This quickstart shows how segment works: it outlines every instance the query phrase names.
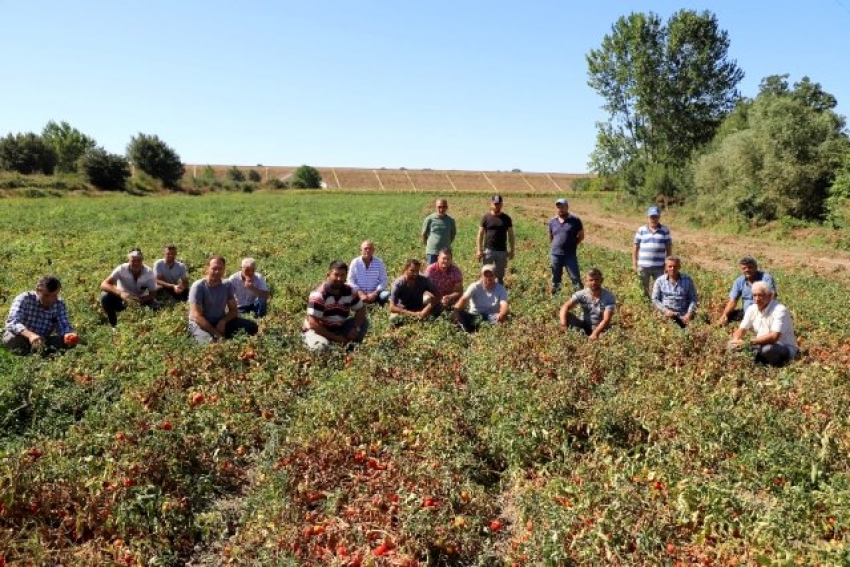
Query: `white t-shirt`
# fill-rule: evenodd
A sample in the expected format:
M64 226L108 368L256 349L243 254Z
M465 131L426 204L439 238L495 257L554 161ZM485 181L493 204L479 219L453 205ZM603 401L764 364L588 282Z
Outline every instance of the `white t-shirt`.
M785 306L773 299L764 311L760 311L757 304L753 303L746 311L739 328L746 330L753 330L758 338L773 332L780 332L780 339L776 342L788 348L793 359L798 349L790 315Z
M117 287L121 290L136 296L142 295L143 289L141 289L146 287L150 293L156 292L157 288L155 275L149 266L143 265L138 279L134 277L130 270L130 263L124 263L115 268L109 278L117 282Z
M249 306L254 302L256 295L251 292L246 287L242 278L242 272L238 271L230 276L227 280L230 282L239 307ZM261 274L255 272L252 277L253 284L256 289L262 291L269 291L265 280Z

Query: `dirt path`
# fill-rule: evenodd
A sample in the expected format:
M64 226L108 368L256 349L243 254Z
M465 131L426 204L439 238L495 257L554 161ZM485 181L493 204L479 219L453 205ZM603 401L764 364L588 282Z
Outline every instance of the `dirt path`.
M716 234L682 227L672 215L662 214L662 222L670 226L673 234L675 252L683 257L684 261L713 271L726 272L737 272L737 260L746 253L754 256L762 267L787 270L803 271L809 270L820 276L834 278L850 284L850 253L842 251L802 245L793 238L779 240L751 235ZM586 243L628 253L632 248L632 238L637 228L646 219L637 219L632 215L621 215L600 210L591 202L581 202L577 200L570 203L570 211L582 218L587 234ZM543 223L554 214L554 206L534 199L523 202L521 206Z

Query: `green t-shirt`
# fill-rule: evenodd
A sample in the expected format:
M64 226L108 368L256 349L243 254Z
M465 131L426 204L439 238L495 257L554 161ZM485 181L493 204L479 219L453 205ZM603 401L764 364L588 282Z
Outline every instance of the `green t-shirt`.
M454 219L447 215L441 217L436 213L431 213L423 222L422 234L426 235L426 254L437 254L441 249L451 247L452 242L456 235L456 227Z

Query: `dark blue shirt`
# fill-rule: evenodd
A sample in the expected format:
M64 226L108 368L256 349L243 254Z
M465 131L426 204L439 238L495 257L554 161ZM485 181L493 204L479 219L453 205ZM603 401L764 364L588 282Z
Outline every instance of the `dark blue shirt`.
M556 216L549 221L548 228L551 239L551 254L556 255L575 255L578 243L578 235L583 229L583 224L579 217L569 214L562 222L561 218Z

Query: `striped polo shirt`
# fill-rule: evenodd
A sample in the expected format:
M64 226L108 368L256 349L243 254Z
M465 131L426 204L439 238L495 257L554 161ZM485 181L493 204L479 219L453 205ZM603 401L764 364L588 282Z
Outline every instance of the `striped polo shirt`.
M308 301L307 313L308 317L304 322L302 330L306 331L309 327L309 316L320 320L323 326L332 330L337 330L343 325L352 313L364 307L362 302L354 289L348 285L343 285L339 291L339 295L334 295L329 285L326 281L310 294Z
M636 233L634 239L634 244L638 246L638 253L637 264L639 268L655 268L664 267L666 256L666 252L668 245L672 244L672 238L669 229L663 225L659 225L657 229L653 231L649 226L645 225L639 228Z
M371 262L367 268L361 255L355 258L350 262L346 283L367 294L376 291L384 291L388 286L388 278L386 268L384 262L378 257L373 255Z

